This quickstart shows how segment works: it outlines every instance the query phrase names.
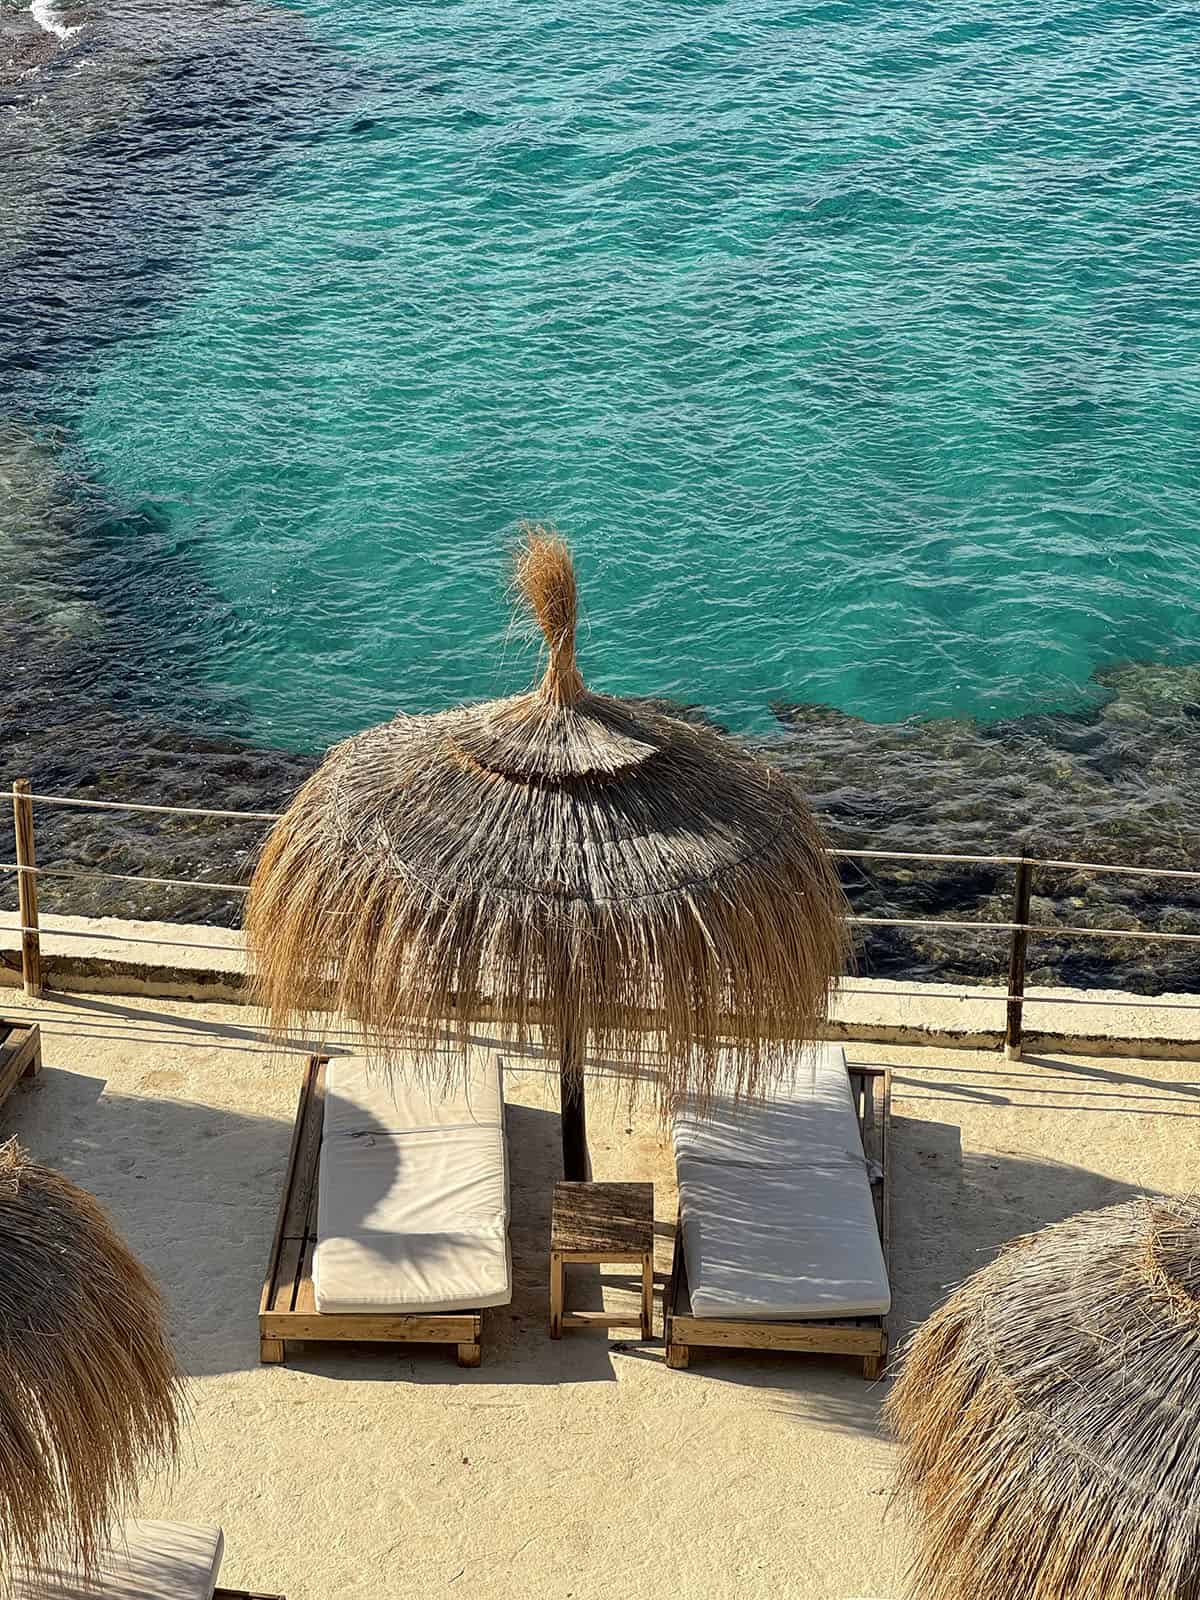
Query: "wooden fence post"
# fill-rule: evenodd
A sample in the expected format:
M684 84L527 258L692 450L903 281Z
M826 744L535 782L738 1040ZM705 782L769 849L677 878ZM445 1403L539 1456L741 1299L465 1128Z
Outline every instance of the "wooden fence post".
M21 928L22 974L25 993L36 998L43 993L40 942L38 927L38 898L36 873L22 869L18 874L18 899ZM16 779L13 784L13 803L16 861L18 868L34 868L36 864L33 812L29 779Z
M1023 1011L1028 928L1034 862L1026 857L1023 850L1016 872L1011 922L1016 923L1011 940L1008 979L1008 994L1005 1042L1005 1056L1011 1060L1020 1060L1022 1056L1023 1034Z

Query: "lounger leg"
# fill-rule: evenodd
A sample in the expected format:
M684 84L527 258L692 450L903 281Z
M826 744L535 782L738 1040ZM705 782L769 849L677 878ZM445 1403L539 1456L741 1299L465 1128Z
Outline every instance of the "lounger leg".
M478 1341L474 1343L461 1343L457 1345L457 1364L461 1367L467 1368L481 1366L481 1345Z
M260 1337L260 1364L283 1364L285 1359L285 1350L284 1341L279 1339Z
M649 1254L643 1258L642 1283L641 1334L643 1339L650 1339L653 1335L653 1309L654 1295L653 1272L653 1257Z
M212 1593L213 1600L285 1600L286 1597L258 1595L250 1591L229 1589L218 1586Z
M689 1346L680 1344L667 1344L666 1365L670 1368L677 1370L687 1369L689 1362Z
M863 1357L863 1368L864 1378L868 1381L877 1381L882 1378L887 1358L887 1339L885 1334L879 1354Z
M562 1254L553 1250L550 1255L550 1319L549 1334L552 1339L560 1339L562 1335L562 1320L564 1309L564 1264Z

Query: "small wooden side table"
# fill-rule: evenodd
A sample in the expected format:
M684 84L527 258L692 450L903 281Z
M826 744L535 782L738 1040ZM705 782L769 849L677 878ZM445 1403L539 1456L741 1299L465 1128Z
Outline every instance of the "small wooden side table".
M642 1339L652 1337L654 1224L652 1183L603 1183L559 1181L554 1190L550 1247L550 1337L560 1339L563 1327L590 1326L617 1326L639 1320ZM640 1319L631 1314L600 1311L568 1312L565 1308L565 1265L572 1263L641 1265L642 1277Z

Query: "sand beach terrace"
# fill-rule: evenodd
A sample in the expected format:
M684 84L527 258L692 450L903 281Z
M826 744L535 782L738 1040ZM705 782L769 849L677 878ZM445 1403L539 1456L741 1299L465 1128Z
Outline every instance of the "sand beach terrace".
M266 1046L249 1007L148 996L67 993L38 1000L0 989L0 1012L41 1023L45 1071L6 1102L3 1131L98 1196L163 1287L186 1378L192 1421L175 1478L146 1485L141 1513L222 1524L227 1545L222 1582L304 1600L460 1595L620 1600L667 1595L841 1597L899 1595L908 1550L902 1514L889 1506L894 1460L878 1418L886 1384L865 1384L858 1363L831 1358L695 1351L689 1371L668 1371L661 1342L583 1330L547 1339L548 1215L560 1158L554 1068L535 1054L504 1053L512 1204L513 1302L487 1314L482 1367L464 1372L444 1347L296 1347L283 1367L259 1366L256 1310L282 1183L305 1052ZM1034 1053L1010 1063L998 1052L849 1041L848 1060L889 1065L894 1073L892 1196L893 1343L1014 1234L1143 1192L1185 1193L1193 1189L1200 1076L1195 1061ZM596 1178L653 1180L659 1284L670 1266L676 1192L670 1146L648 1107L632 1116L600 1077L590 1092L590 1139ZM581 1268L571 1290L579 1305L597 1304L598 1280ZM1063 1006L1055 1020L1064 1033L1094 1031L1094 1013L1074 1024Z

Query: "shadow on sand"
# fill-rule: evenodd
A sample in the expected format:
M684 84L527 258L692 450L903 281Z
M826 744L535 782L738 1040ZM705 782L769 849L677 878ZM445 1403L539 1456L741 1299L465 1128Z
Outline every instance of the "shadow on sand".
M171 1331L186 1374L197 1377L258 1367L258 1306L293 1132L290 1121L161 1096L178 1090L180 1080L168 1068L148 1073L142 1085L160 1093L110 1094L104 1078L48 1066L37 1081L16 1091L4 1109L4 1131L101 1199L134 1251L157 1278L167 1299ZM557 1115L509 1103L505 1114L511 1197L512 1303L484 1312L484 1365L476 1371L462 1372L445 1347L410 1345L289 1346L288 1366L328 1378L449 1384L557 1384L615 1379L609 1344L589 1335L551 1343L546 1335L550 1201L561 1158ZM222 1048L242 1029L217 1024ZM80 1036L74 1059L88 1060L87 1027ZM298 1095L303 1057L295 1057Z
M193 1377L258 1367L257 1308L291 1140L291 1120L177 1099L184 1077L168 1065L175 1049L202 1048L263 1053L266 1040L253 1022L207 1020L73 996L71 1017L45 1016L46 1034L71 1037L70 1070L47 1068L38 1084L17 1090L4 1109L4 1129L98 1196L163 1286L182 1363ZM936 1073L894 1074L905 1112L892 1118L892 1351L962 1278L986 1264L1009 1239L1079 1212L1127 1200L1143 1190L1082 1167L1035 1155L963 1150L960 1126L935 1114L973 1105L1103 1116L1153 1110L1156 1116L1195 1116L1200 1083L1162 1079L1118 1067L1043 1057L1017 1065L963 1063ZM510 1102L506 1112L511 1197L512 1303L485 1314L483 1366L464 1373L444 1349L416 1346L297 1346L288 1366L329 1380L406 1381L460 1388L481 1384L543 1385L615 1380L614 1359L663 1365L663 1346L575 1332L554 1343L546 1336L549 1212L561 1160L557 1114ZM755 1402L811 1425L874 1434L884 1385L864 1383L857 1362L746 1352L696 1351L689 1372L661 1374L664 1384L723 1381L755 1392ZM145 1075L136 1094L115 1094L86 1068L94 1043L123 1036L155 1048L161 1066ZM569 1291L575 1306L599 1305L599 1274L578 1268ZM671 1222L659 1215L659 1269L669 1260ZM334 1055L354 1042L337 1035L311 1044ZM518 1063L524 1073L554 1070L532 1051ZM292 1056L298 1094L303 1058L298 1043Z

